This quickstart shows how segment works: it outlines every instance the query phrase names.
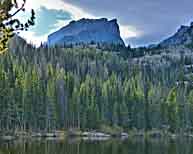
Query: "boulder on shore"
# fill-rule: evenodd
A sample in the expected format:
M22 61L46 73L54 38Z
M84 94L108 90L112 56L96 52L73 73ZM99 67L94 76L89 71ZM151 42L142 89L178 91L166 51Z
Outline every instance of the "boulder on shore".
M99 132L84 132L83 131L82 136L87 137L111 137L111 135Z

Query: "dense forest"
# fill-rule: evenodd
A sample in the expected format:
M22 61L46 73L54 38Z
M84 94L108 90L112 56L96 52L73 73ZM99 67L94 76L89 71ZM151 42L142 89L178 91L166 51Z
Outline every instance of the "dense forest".
M44 46L37 48L27 44L22 39L16 39L10 46L10 51L0 57L0 129L6 131L16 130L29 131L48 131L73 128L88 129L99 129L103 126L119 127L128 130L139 130L166 129L172 132L188 131L192 131L193 125L193 92L191 80L185 82L185 75L184 66L188 59L182 54L178 61L164 55L160 60L150 61L133 58L129 52L134 51L127 50L129 56L123 56L115 52L106 51L93 47L69 47L63 48L55 47L49 48Z

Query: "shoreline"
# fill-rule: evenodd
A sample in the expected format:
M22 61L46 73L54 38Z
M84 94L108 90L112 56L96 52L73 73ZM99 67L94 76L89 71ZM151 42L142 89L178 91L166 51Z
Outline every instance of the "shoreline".
M172 139L174 140L180 138L186 138L193 139L193 134L191 133L186 133L176 134L168 132L158 131L154 131L142 132L144 131L132 132L132 131L128 133L126 132L122 132L115 134L105 133L101 131L97 131L93 130L93 131L75 131L69 130L71 131L64 131L44 132L21 132L0 134L0 140L5 141L10 141L20 139L20 138L25 139L39 138L44 139L58 139L75 138L81 138L84 140L96 140L100 141L114 139L130 139L134 138L147 139L163 139L161 138L168 139Z

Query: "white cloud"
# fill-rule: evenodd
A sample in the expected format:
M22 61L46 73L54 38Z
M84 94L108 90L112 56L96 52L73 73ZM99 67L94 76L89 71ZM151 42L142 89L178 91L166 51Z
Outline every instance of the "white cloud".
M26 32L24 32L20 33L20 36L26 39L27 42L37 46L41 45L41 43L43 43L47 41L47 34L43 36L38 36L40 37L35 36L34 32L28 31Z
M131 26L124 25L120 25L120 29L121 37L125 40L129 38L137 37L137 36L141 35L141 31L140 33L138 30Z
M49 9L53 9L64 10L72 14L73 18L76 20L77 20L83 17L88 18L92 18L96 17L86 12L80 8L77 7L65 2L61 0L27 0L26 7L26 9L32 9L32 8L36 10L40 8L42 6L43 6Z
M26 6L26 10L31 10L32 8L36 10L37 10L42 6L46 7L48 9L52 9L63 10L70 13L71 14L73 19L76 20L83 18L101 18L96 16L95 16L86 12L82 9L65 2L61 0L27 0ZM125 25L121 25L120 23L120 30L122 38L125 40L132 37L136 37L140 35L140 32L139 32L133 27ZM29 42L34 44L36 45L40 45L41 42L45 42L47 39L47 34L44 36L39 37L35 36L33 32L22 32L21 35L23 37ZM67 21L60 21L57 23L58 27L58 29L68 24L70 22L66 20ZM51 29L50 33L56 30L56 29L52 30Z

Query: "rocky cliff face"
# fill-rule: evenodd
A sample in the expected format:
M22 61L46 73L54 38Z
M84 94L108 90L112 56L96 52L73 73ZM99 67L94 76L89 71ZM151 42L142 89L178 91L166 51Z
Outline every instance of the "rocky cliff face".
M105 17L101 19L82 19L78 21L74 21L70 22L67 26L64 27L52 34L48 36L48 45L55 45L72 44L83 43L87 44L92 42L99 43L107 43L111 44L111 43L115 44L124 45L124 43L121 37L120 38L120 33L119 26L116 19L108 21Z
M181 26L180 28L174 35L160 43L160 46L163 47L175 46L182 45L187 45L193 43L193 22L189 25L191 26Z

